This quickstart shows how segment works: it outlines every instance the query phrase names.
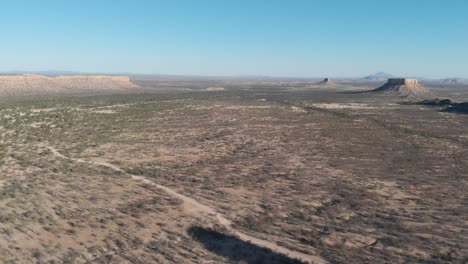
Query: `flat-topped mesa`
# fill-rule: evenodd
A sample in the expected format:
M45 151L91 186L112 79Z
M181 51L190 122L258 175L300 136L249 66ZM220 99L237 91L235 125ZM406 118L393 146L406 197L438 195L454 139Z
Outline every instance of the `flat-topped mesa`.
M419 81L416 79L398 78L390 78L387 83L389 84L396 85L415 85L419 84Z
M53 77L37 75L0 75L0 94L22 94L20 93L34 94L47 92L48 93L76 93L113 92L127 92L138 91L140 87L131 82L129 76L83 75L70 75Z
M406 97L426 97L431 94L430 90L423 86L417 79L399 78L389 78L387 83L380 87L371 91L374 92L382 92L399 96Z

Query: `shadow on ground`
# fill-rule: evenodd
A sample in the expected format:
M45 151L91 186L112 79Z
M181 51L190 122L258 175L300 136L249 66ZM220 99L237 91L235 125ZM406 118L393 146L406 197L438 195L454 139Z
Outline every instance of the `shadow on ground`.
M191 237L203 244L206 249L220 256L226 257L231 261L235 262L253 264L262 264L289 263L298 264L302 262L274 252L240 240L234 237L223 234L216 231L199 227L191 227L188 231Z

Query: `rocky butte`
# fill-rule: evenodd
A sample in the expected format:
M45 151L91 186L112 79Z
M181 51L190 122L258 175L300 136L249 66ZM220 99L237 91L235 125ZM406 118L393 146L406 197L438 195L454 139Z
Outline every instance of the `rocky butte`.
M430 96L431 93L430 90L425 87L416 79L400 78L389 78L387 83L380 87L371 91L374 92L379 92L391 94L399 96L408 97L425 97Z
M333 86L336 84L328 78L324 78L325 79L320 82L316 84L318 85L325 86Z

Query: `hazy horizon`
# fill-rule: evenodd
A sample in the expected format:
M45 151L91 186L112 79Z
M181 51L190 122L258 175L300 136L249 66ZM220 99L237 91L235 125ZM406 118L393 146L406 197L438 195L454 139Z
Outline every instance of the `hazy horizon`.
M432 80L457 79L467 80L468 78L457 76L432 77L420 76L397 75L387 72L378 71L358 76L275 76L246 74L244 75L207 75L185 74L157 73L145 73L123 72L96 72L78 71L56 70L41 70L35 71L13 70L11 71L0 71L0 75L12 75L17 74L21 75L23 74L59 76L60 75L115 75L138 76L157 76L180 77L209 78L268 78L279 79L283 78L285 79L289 78L294 79L321 79L325 78L336 79L365 79L363 78L383 73L393 75L388 78L412 78ZM386 79L386 76L381 78Z
M0 64L0 72L22 71L31 72L55 69L59 71L161 75L206 76L258 76L303 78L334 77L361 77L381 71L390 73L396 76L408 76L430 78L468 78L467 66L468 56L468 36L465 31L468 26L468 2L457 0L448 2L432 1L393 1L385 3L367 0L355 1L269 1L238 1L234 2L202 1L174 1L168 2L146 1L82 1L75 3L48 0L39 2L32 1L4 4L0 18L0 27L5 36L0 44L2 60Z

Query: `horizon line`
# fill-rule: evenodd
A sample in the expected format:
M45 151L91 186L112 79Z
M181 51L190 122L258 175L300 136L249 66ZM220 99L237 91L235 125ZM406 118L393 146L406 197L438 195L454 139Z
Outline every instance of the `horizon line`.
M260 78L283 79L320 79L324 78L335 79L361 79L382 73L392 75L388 77L383 77L380 79L397 78L409 78L435 80L452 79L468 79L468 77L451 76L441 77L409 76L404 76L394 75L386 72L378 71L371 74L356 76L301 76L271 75L253 74L223 75L186 74L168 73L147 73L125 72L88 71L57 70L37 70L33 71L23 70L10 70L6 71L0 71L0 75L24 75L28 74L35 75L51 76L68 75L111 75L140 76L156 76L179 77L213 78Z

